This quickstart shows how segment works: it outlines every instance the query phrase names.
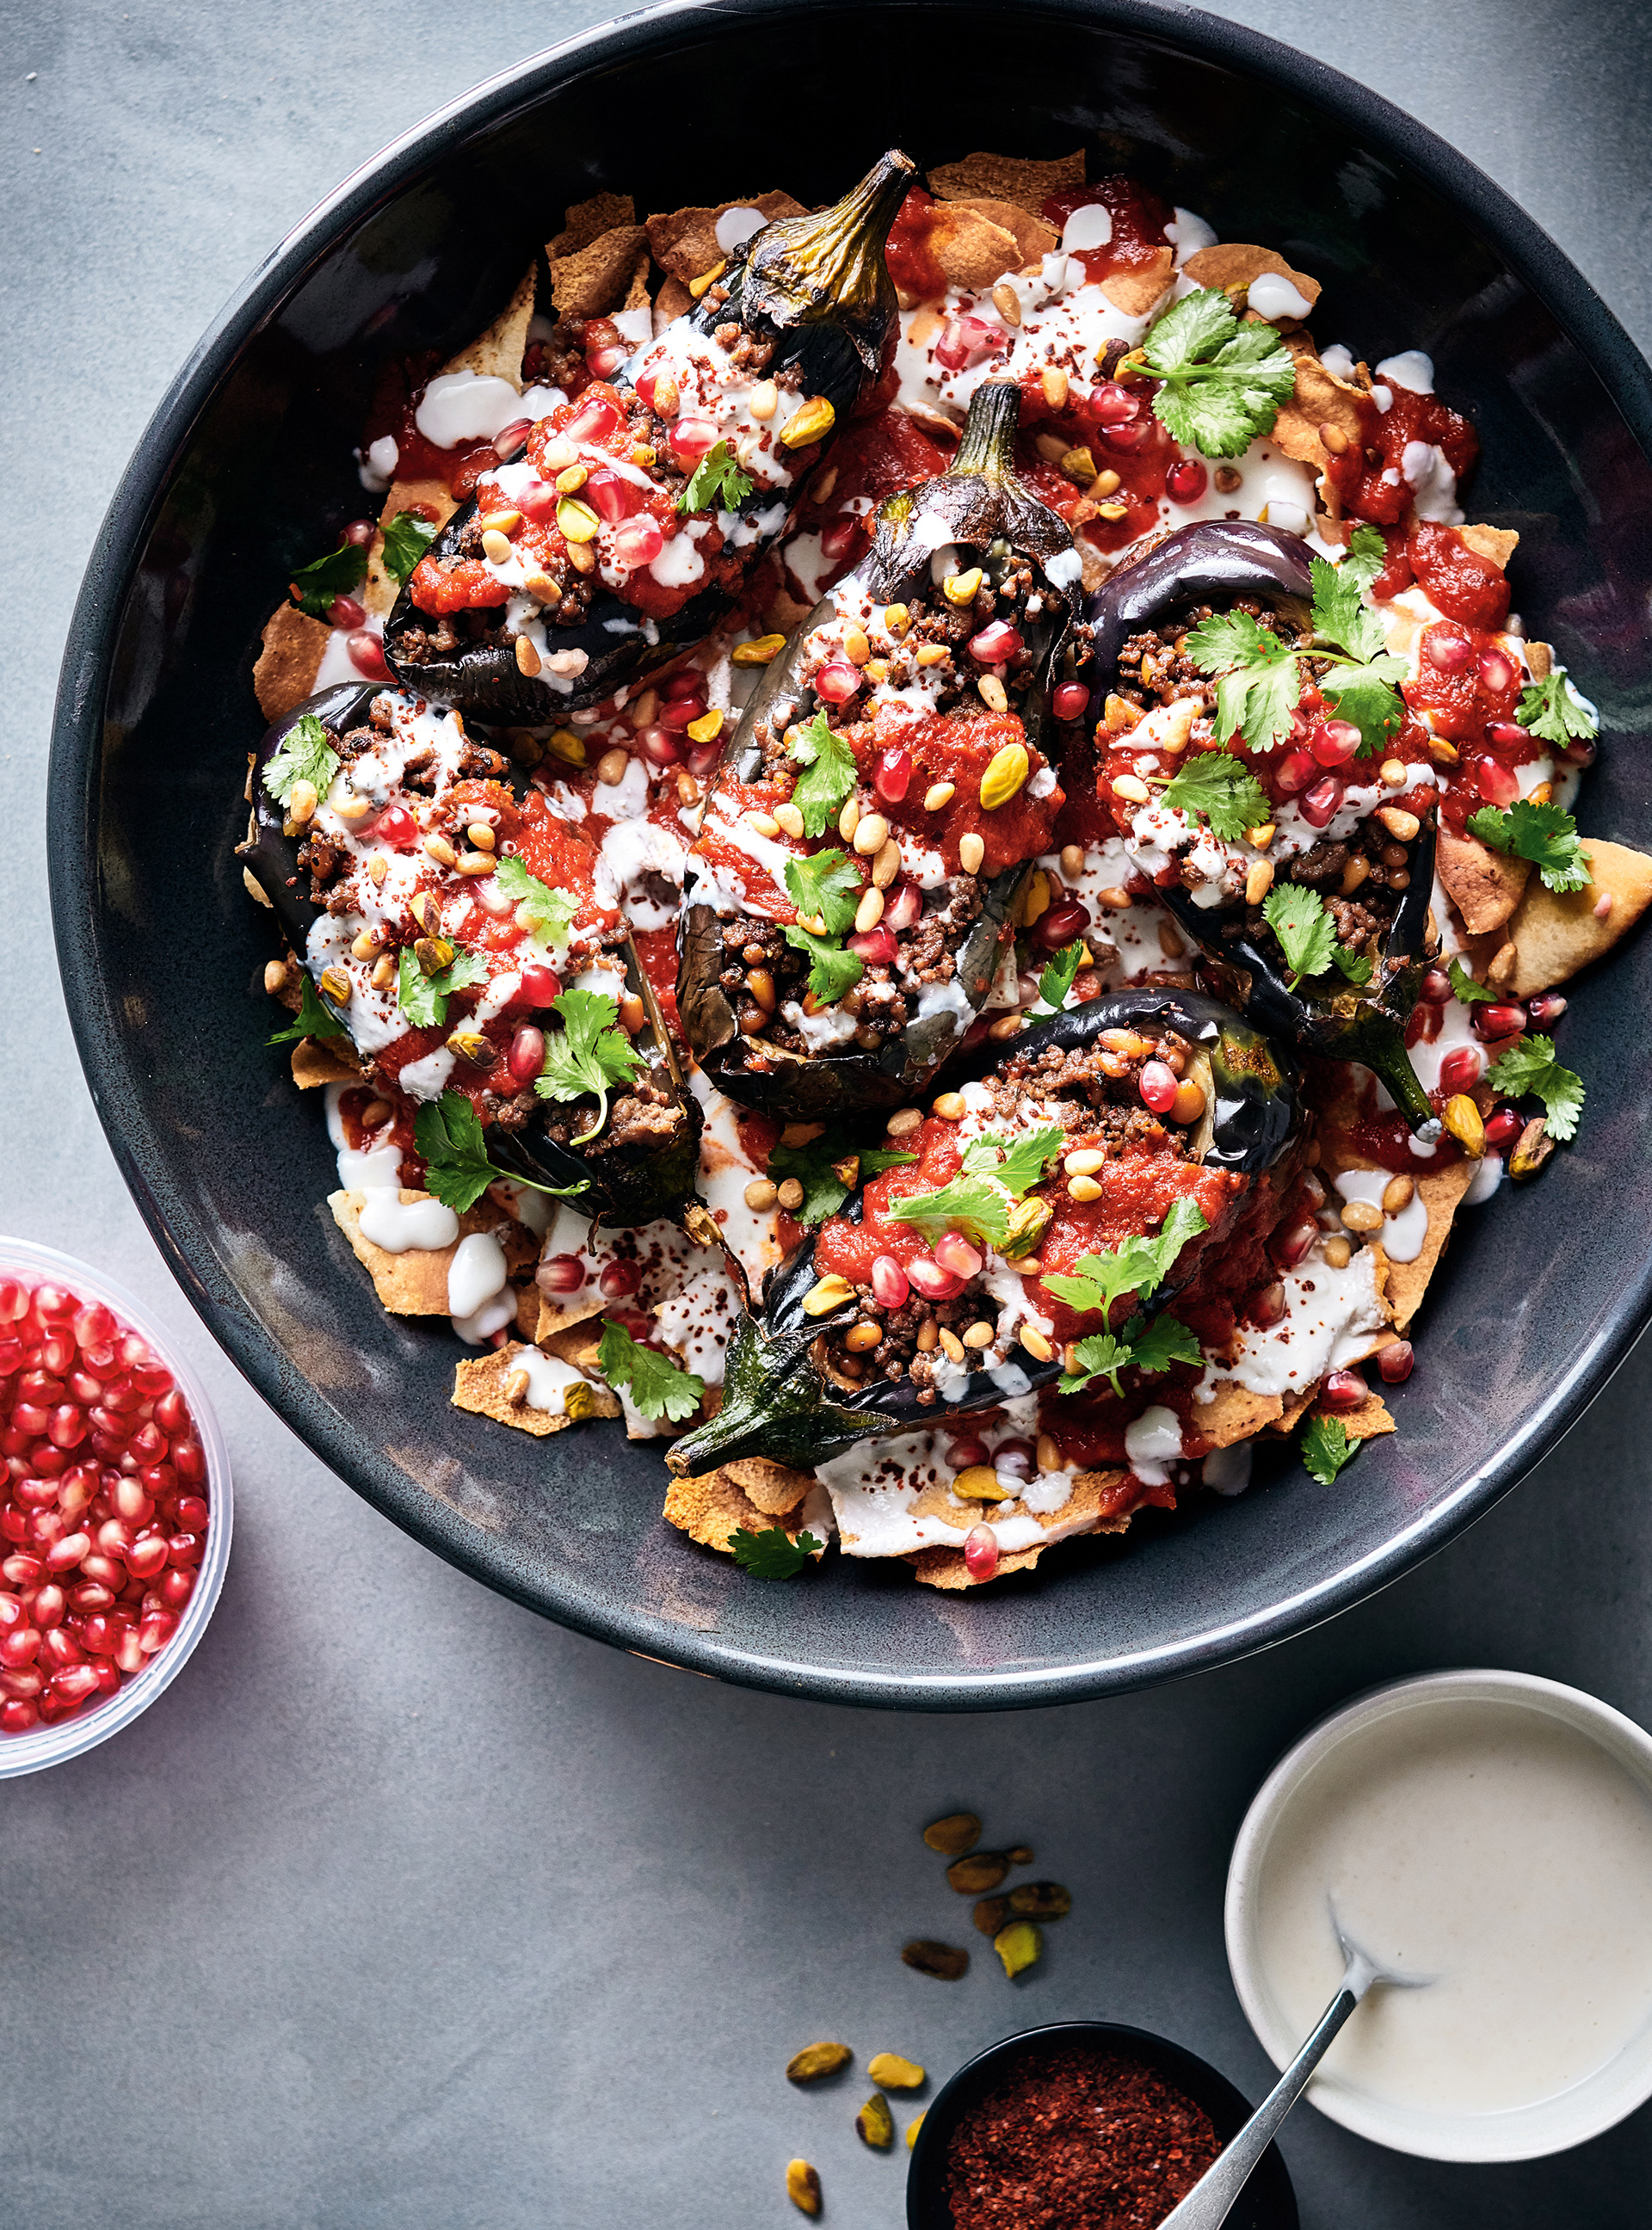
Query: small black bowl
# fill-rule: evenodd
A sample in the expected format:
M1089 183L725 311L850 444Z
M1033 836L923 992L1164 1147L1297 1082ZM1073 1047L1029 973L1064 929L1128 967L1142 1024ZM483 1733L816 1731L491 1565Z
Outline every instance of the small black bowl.
M953 2230L954 2218L945 2188L946 2156L952 2137L962 2117L995 2088L1019 2061L1050 2058L1077 2045L1104 2048L1147 2065L1203 2108L1224 2145L1236 2135L1255 2110L1234 2085L1203 2059L1165 2039L1128 2025L1100 2021L1067 2021L1023 2032L987 2048L952 2077L926 2111L913 2151L907 2186L907 2230ZM1230 2230L1297 2230L1299 2218L1293 2188L1277 2145L1269 2145L1227 2220Z

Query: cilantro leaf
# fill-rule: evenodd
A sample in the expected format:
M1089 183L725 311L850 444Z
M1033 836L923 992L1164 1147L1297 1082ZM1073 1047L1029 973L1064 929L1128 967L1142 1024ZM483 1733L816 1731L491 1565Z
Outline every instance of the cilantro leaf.
M1242 325L1225 294L1201 288L1178 301L1152 327L1144 351L1148 370L1163 382L1152 407L1172 436L1213 459L1240 455L1254 438L1272 429L1280 408L1295 390L1295 364L1272 326L1261 321Z
M776 1145L767 1158L768 1175L778 1183L794 1178L803 1185L804 1196L799 1208L789 1211L795 1221L806 1226L820 1222L841 1208L854 1187L892 1167L915 1163L916 1155L888 1149L858 1149L830 1130L801 1146ZM852 1178L843 1175L852 1163L855 1165Z
M1281 639L1249 614L1216 615L1188 633L1185 647L1204 674L1217 676L1217 732L1224 744L1236 734L1253 749L1269 750L1286 734L1300 693L1301 678L1294 644Z
M916 1225L933 1241L950 1229L1000 1250L1008 1245L1010 1237L1009 1215L1013 1199L1005 1187L987 1176L960 1176L939 1190L907 1196L893 1202L886 1211L892 1218Z
M397 1005L414 1028L438 1027L446 1022L449 996L485 980L488 971L483 957L461 948L449 965L429 976L421 970L411 950L403 946L398 961Z
M1304 1466L1319 1483L1329 1486L1358 1451L1360 1443L1350 1440L1345 1426L1338 1420L1322 1415L1311 1417L1301 1435L1300 1452Z
M1487 1070L1487 1080L1510 1097L1535 1096L1544 1102L1549 1131L1557 1141L1565 1144L1574 1138L1586 1090L1579 1076L1555 1061L1553 1041L1540 1033L1524 1036Z
M384 527L381 561L384 570L400 587L404 585L438 532L435 525L406 510L397 512Z
M1394 686L1407 674L1406 661L1384 652L1362 665L1333 666L1320 677L1318 686L1339 717L1358 727L1361 738L1360 756L1368 757L1384 747L1404 722L1405 707Z
M348 1034L338 1012L317 991L308 973L301 976L300 1009L291 1026L274 1033L267 1042L273 1045L308 1037L325 1038Z
M1250 828L1264 825L1272 818L1273 808L1252 770L1229 752L1221 750L1190 754L1160 796L1163 803L1206 822L1215 835L1224 841L1239 841Z
M807 987L819 1006L834 1005L860 980L864 972L864 964L858 956L795 925L784 928L785 941L793 948L808 953L811 964Z
M288 805L294 788L300 779L311 783L319 798L325 798L342 762L326 728L315 715L306 713L294 722L264 768L262 781L266 790L284 808Z
M1345 553L1337 569L1340 578L1353 581L1361 595L1371 587L1387 566L1387 548L1384 535L1376 527L1363 523L1355 527L1345 547Z
M1515 714L1519 724L1545 740L1561 746L1572 740L1595 738L1599 730L1594 713L1579 695L1563 670L1553 670L1543 680L1528 683L1522 694Z
M778 1524L756 1534L741 1527L729 1536L728 1545L739 1567L762 1579L780 1580L793 1578L824 1545L806 1531L798 1535L795 1543Z
M1145 1374L1160 1374L1178 1361L1197 1364L1203 1362L1203 1353L1195 1334L1167 1312L1149 1321L1140 1314L1132 1317L1118 1337L1107 1332L1092 1336L1077 1344L1076 1355L1082 1374L1063 1373L1057 1388L1063 1395L1082 1391L1096 1376L1107 1376L1115 1395L1123 1395L1119 1376L1125 1369L1134 1369Z
M676 499L677 512L683 515L714 508L733 511L752 492L754 481L739 467L726 441L719 440L703 457Z
M551 886L532 874L518 856L507 854L499 860L494 877L505 895L516 902L519 914L526 907L532 915L532 930L535 938L558 948L565 947L580 900L560 888Z
M1494 1002L1498 995L1494 990L1478 983L1462 966L1458 958L1453 957L1449 963L1449 973L1453 992L1460 1001L1468 1003L1478 1002Z
M1058 952L1044 969L1039 979L1038 994L1040 1002L1053 1011L1062 1011L1083 959L1085 947L1081 941L1075 941Z
M1010 1141L990 1132L978 1135L966 1148L962 1166L964 1175L991 1176L1018 1199L1040 1181L1051 1162L1061 1152L1066 1133L1060 1125L1049 1125Z
M1157 1236L1132 1235L1104 1252L1085 1255L1076 1264L1076 1276L1047 1273L1041 1281L1049 1292L1082 1314L1109 1311L1115 1300L1129 1292L1144 1300L1162 1283L1187 1241L1209 1228L1208 1221L1194 1202L1184 1196L1173 1202Z
M1552 892L1562 893L1584 888L1592 880L1587 855L1583 852L1573 817L1555 804L1521 798L1505 811L1490 806L1480 808L1468 820L1468 829L1490 848L1527 860L1539 867L1542 883Z
M1337 943L1334 921L1318 893L1302 884L1274 884L1263 901L1263 917L1274 933L1292 973L1288 989L1294 990L1302 977L1320 975L1331 966Z
M633 1407L646 1419L682 1422L698 1408L706 1390L702 1377L686 1371L669 1358L638 1344L620 1325L604 1321L598 1351L598 1367L610 1386L629 1392Z
M1332 957L1336 966L1347 980L1362 987L1371 981L1374 965L1369 956L1339 943L1334 947Z
M1364 603L1364 593L1371 577L1364 564L1349 558L1336 566L1315 554L1310 565L1313 590L1313 625L1316 637L1362 663L1384 654L1386 646L1381 619Z
M551 1009L564 1022L563 1032L547 1040L545 1062L534 1088L540 1098L562 1102L594 1093L598 1104L597 1118L590 1129L570 1142L578 1147L597 1135L607 1119L609 1090L631 1082L644 1060L618 1023L618 1002L610 995L576 989L561 992Z
M473 1103L461 1092L444 1091L439 1101L421 1105L415 1117L415 1144L426 1165L426 1188L435 1197L461 1213L469 1208L494 1181L503 1177L558 1198L574 1197L590 1189L584 1180L565 1188L555 1188L495 1167L488 1158L482 1126Z
M801 918L823 919L828 937L841 937L853 925L863 887L846 854L833 849L788 860L784 872L787 890Z
M290 583L291 593L301 609L313 617L326 618L332 601L358 586L368 569L367 546L346 543L294 572Z
M857 771L853 751L828 725L823 713L817 712L810 723L788 732L788 751L806 770L797 780L791 801L803 815L806 835L817 838L837 822L843 803L856 785Z

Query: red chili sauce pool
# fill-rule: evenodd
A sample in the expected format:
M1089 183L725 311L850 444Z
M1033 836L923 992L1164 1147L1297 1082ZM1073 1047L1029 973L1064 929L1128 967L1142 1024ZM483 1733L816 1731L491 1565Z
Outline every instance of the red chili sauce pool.
M1076 2046L1046 2057L1029 2058L961 2117L946 2153L947 2190L955 2230L1154 2230L1215 2162L1223 2146L1205 2111L1152 2067L1115 2052Z
M0 1733L19 1734L60 1721L113 1693L172 1640L197 1580L210 1520L205 1457L185 1399L145 1339L104 1307L59 1286L0 1274L0 1399L6 1469L0 1511Z

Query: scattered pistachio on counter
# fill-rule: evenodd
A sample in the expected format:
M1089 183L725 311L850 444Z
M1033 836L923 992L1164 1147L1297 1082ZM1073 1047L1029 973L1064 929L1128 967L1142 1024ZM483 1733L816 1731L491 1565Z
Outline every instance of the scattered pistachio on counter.
M894 2053L883 2053L874 2056L868 2065L868 2073L873 2080L885 2090L913 2090L921 2086L926 2079L926 2072L922 2066Z
M803 2048L788 2061L785 2072L788 2079L797 2084L810 2083L836 2073L849 2063L853 2056L850 2048L837 2041L820 2041Z
M996 1890L1010 1872L1010 1861L1004 1854L994 1853L976 1853L955 1860L946 1870L947 1879L954 1891L962 1895L980 1896Z
M1010 1911L1018 1917L1043 1919L1064 1917L1071 1912L1072 1895L1064 1885L1052 1882L1035 1882L1018 1885L1010 1891L1007 1900Z
M932 1849L950 1856L959 1856L971 1850L981 1836L982 1824L978 1817L971 1813L964 1812L945 1816L932 1822L923 1832L923 1841Z
M907 2125L905 2140L907 2147L909 2150L914 2146L918 2135L925 2118L925 2112L921 2112Z
M990 1937L996 1936L1010 1917L1010 1899L1004 1896L982 1898L974 1907L972 1916L973 1924L979 1932Z
M788 2165L785 2176L787 2195L799 2209L810 2215L819 2214L822 2205L822 2189L819 2175L812 2165L803 2158L795 2158Z
M903 1963L918 1971L939 1979L952 1981L959 1979L968 1971L969 1952L934 1940L914 1939L903 1945L900 1956Z
M1021 1866L1033 1864L1036 1853L1030 1846L1022 1844L1010 1847L1005 1854L1011 1866Z
M894 2133L894 2123L887 2101L881 2091L875 2091L855 2117L855 2130L865 2144L876 2149L887 2149L892 2145Z
M1013 1920L994 1937L993 1947L1002 1961L1006 1975L1012 1978L1036 1963L1042 1954L1042 1933L1036 1927L1027 1920Z

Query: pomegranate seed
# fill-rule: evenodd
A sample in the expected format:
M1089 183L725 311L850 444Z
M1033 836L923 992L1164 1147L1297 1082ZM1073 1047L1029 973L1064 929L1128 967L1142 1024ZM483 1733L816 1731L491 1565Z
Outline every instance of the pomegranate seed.
M635 1261L623 1259L612 1261L603 1270L598 1279L599 1292L604 1299L617 1299L638 1292L642 1280L641 1269Z
M111 1312L101 1305L94 1303L87 1305L78 1312L74 1320L73 1330L77 1345L81 1349L100 1347L113 1339L119 1331L118 1322ZM7 1314L3 1306L0 1306L0 1319Z
M703 698L697 695L674 697L662 706L660 714L660 724L675 733L681 734L694 721L701 717L706 708Z
M983 1257L960 1234L949 1231L936 1241L932 1249L933 1259L943 1269L967 1282L981 1273Z
M1116 425L1128 423L1139 416L1141 406L1139 397L1129 389L1116 382L1104 379L1091 389L1084 404L1085 415L1100 425Z
M166 1537L158 1535L148 1535L135 1543L126 1554L126 1562L132 1576L146 1581L157 1576L168 1562L169 1546Z
M30 1698L38 1696L45 1685L45 1676L35 1666L0 1671L0 1692L9 1697Z
M705 699L708 679L701 668L691 663L678 666L661 685L663 695L668 700L688 697Z
M531 962L520 970L519 994L520 1002L534 1009L550 1007L560 995L562 987L559 976L548 964Z
M1319 1397L1319 1407L1335 1412L1349 1411L1359 1408L1368 1397L1369 1390L1365 1382L1356 1371L1339 1370L1330 1373L1323 1382Z
M1315 828L1323 828L1333 820L1343 802L1344 784L1337 776L1326 775L1301 796L1300 809L1305 820Z
M80 1630L81 1640L86 1651L93 1655L112 1656L119 1642L123 1627L122 1623L102 1614L94 1614L82 1621Z
M129 1444L129 1450L140 1465L158 1462L165 1459L168 1447L166 1439L152 1422L145 1422L133 1434Z
M688 753L686 763L691 773L701 777L707 776L717 767L722 755L723 744L720 740L714 739L695 745Z
M31 1439L46 1432L50 1413L42 1406L24 1402L15 1404L12 1412L14 1429Z
M1505 652L1495 647L1488 647L1481 652L1478 663L1481 683L1487 692L1494 695L1505 694L1513 688L1519 678L1518 669Z
M1203 499L1208 484L1206 468L1196 460L1184 460L1171 467L1166 475L1165 493L1171 500L1179 505L1191 505Z
M131 1525L122 1519L112 1518L106 1521L97 1528L95 1538L96 1552L100 1555L124 1557L132 1545L136 1537Z
M869 931L853 934L846 939L846 948L869 965L887 965L897 958L898 950L894 934L882 922Z
M910 753L904 750L895 748L884 751L878 759L874 776L874 786L880 798L886 803L897 804L905 800L912 778L913 764Z
M1481 757L1473 763L1473 779L1481 796L1493 805L1502 809L1511 805L1520 793L1516 774L1489 757Z
M515 506L529 519L539 524L553 519L561 499L560 494L552 482L536 480L528 483L514 499Z
M894 1257L886 1254L874 1258L871 1268L870 1279L874 1297L882 1306L891 1309L899 1308L907 1301L910 1291L909 1281L905 1271Z
M159 1589L165 1608L178 1611L187 1603L193 1590L196 1580L196 1572L189 1565L174 1565L160 1576Z
M989 666L1002 665L1023 648L1023 638L1017 630L1006 621L994 620L971 638L966 646L969 654L977 662Z
M1420 998L1428 1004L1440 1006L1448 1003L1454 995L1449 975L1446 970L1436 968L1427 971L1420 989Z
M629 571L650 565L663 550L666 538L658 521L644 512L628 519L616 529L611 545L616 563Z
M1497 747L1514 751L1525 751L1533 742L1532 732L1516 723L1505 721L1495 721L1487 724L1486 732L1488 740Z
M1403 1383L1411 1375L1415 1360L1413 1345L1408 1341L1397 1340L1380 1350L1377 1358L1380 1376L1384 1382L1391 1384Z
M1526 1012L1522 1007L1513 1003L1475 1002L1470 1020L1476 1034L1483 1040L1492 1041L1520 1034L1526 1027Z
M565 437L577 442L602 441L616 430L622 422L620 412L612 401L602 396L590 395L583 399L562 429Z
M1475 1046L1462 1046L1446 1054L1439 1068L1439 1088L1450 1097L1467 1092L1478 1081L1484 1065L1484 1056Z
M960 1472L977 1466L984 1465L990 1460L987 1443L978 1437L966 1433L950 1441L946 1449L946 1460L953 1472Z
M42 1284L35 1288L33 1297L34 1313L43 1326L51 1326L71 1322L81 1305L77 1297L65 1289L48 1284Z
M1143 1102L1155 1113L1166 1113L1173 1106L1180 1082L1171 1068L1162 1060L1150 1060L1142 1067L1138 1080L1138 1088Z
M1275 785L1283 795L1291 796L1303 790L1319 774L1318 764L1307 750L1295 750L1285 755L1275 771Z
M710 420L696 417L678 418L672 426L668 437L670 446L676 456L686 462L696 463L712 449L720 438L716 425Z
M1540 994L1526 1002L1529 1022L1537 1028L1547 1030L1566 1012L1568 1002L1563 995L1552 991Z
M198 1443L192 1440L181 1440L172 1443L171 1457L180 1480L192 1486L201 1485L206 1478L206 1464L204 1455Z
M41 1649L42 1637L39 1630L29 1625L12 1626L0 1635L0 1665L11 1668L25 1666L34 1662Z
M57 1505L58 1493L56 1482L30 1477L18 1479L15 1490L15 1498L20 1505L28 1510L53 1508Z
M113 1661L121 1672L130 1675L141 1670L146 1660L136 1628L128 1627L122 1634L113 1654Z
M357 672L368 680L387 682L390 677L384 653L382 637L371 628L356 628L348 635L346 644L347 654Z
M1124 454L1133 453L1145 444L1153 430L1150 421L1139 420L1133 423L1103 425L1100 429L1100 437L1111 450Z
M83 1660L69 1666L56 1675L52 1683L53 1691L71 1706L78 1705L96 1691L100 1685L96 1670Z
M1036 1447L1031 1441L1016 1437L1000 1442L992 1452L991 1460L994 1468L1006 1476L1026 1480L1035 1475L1037 1467Z
M606 524L617 525L637 512L643 500L642 491L633 482L606 468L600 467L591 472L580 493Z
M953 1298L962 1288L964 1280L944 1269L931 1257L920 1255L907 1265L907 1274L910 1283L925 1299L940 1300Z
M1072 721L1082 719L1087 711L1089 700L1089 692L1085 685L1074 682L1060 684L1054 693L1053 707L1055 717L1060 721Z
M668 418L674 416L678 407L679 394L674 377L661 366L642 373L636 382L636 390L650 409L661 418Z
M23 1603L16 1595L7 1593L0 1593L0 1633L25 1621L25 1614Z
M141 1527L153 1516L154 1500L145 1490L140 1479L122 1476L110 1489L110 1499L116 1518L132 1526Z
M205 1544L200 1536L191 1531L181 1531L171 1536L166 1544L169 1563L175 1567L189 1567L200 1564L204 1554Z
M20 1552L7 1556L0 1565L0 1576L3 1576L10 1586L22 1588L31 1586L40 1579L43 1572L43 1559Z
M99 1694L114 1693L122 1683L119 1668L106 1661L99 1661L91 1666Z
M1459 628L1449 624L1436 624L1427 629L1423 638L1423 648L1430 663L1442 672L1457 672L1466 667L1474 654L1472 641Z
M965 370L988 355L1008 339L1007 334L980 319L966 316L951 319L932 350L937 362L946 371Z
M10 1734L19 1734L29 1731L40 1723L40 1713L34 1702L13 1698L0 1705L0 1730Z
M861 521L851 516L835 522L823 530L821 536L821 550L823 558L834 567L847 556L861 534Z
M29 1296L27 1288L17 1279L9 1276L0 1277L0 1323L16 1323L29 1313Z
M1282 1281L1276 1281L1259 1291L1252 1299L1249 1311L1249 1320L1259 1328L1268 1328L1282 1320L1286 1312L1286 1295Z
M533 422L526 417L510 422L494 436L493 447L501 462L507 462L518 455L526 444L532 432Z
M70 1372L67 1389L76 1402L87 1406L100 1403L103 1389L103 1382L92 1376L82 1370Z
M126 1583L127 1576L124 1564L113 1556L94 1550L94 1554L82 1559L80 1568L83 1579L118 1589Z
M328 609L329 622L333 628L343 630L352 630L362 628L366 617L365 608L357 598L347 595L342 595L333 599Z
M897 936L915 925L922 912L922 895L918 885L901 880L892 886L887 896L885 908L881 925Z
M586 1281L586 1267L578 1254L564 1254L548 1258L540 1264L538 1273L538 1282L542 1289L550 1292L568 1293L578 1291Z
M967 1573L976 1582L984 1582L995 1576L999 1559L998 1545L994 1530L990 1524L981 1524L971 1528L965 1538L964 1555Z
M1270 1250L1280 1266L1285 1269L1294 1268L1302 1260L1320 1234L1317 1222L1308 1218L1276 1234L1270 1243Z
M371 823L371 834L378 841L393 849L408 848L419 840L421 832L412 813L403 806L393 803Z
M1092 918L1087 908L1077 899L1067 899L1049 906L1035 925L1033 943L1046 951L1053 952L1062 949L1085 935L1092 926Z
M83 1582L69 1591L68 1601L72 1608L80 1613L101 1613L112 1608L116 1599L112 1590L98 1583Z
M813 678L813 685L817 697L826 703L836 706L847 704L857 694L862 686L863 677L861 670L847 661L833 661L820 668Z
M533 1025L524 1025L514 1033L507 1057L507 1066L512 1077L519 1084L527 1085L539 1076L544 1067L545 1044L544 1031Z
M1358 751L1362 739L1359 730L1351 723L1339 719L1316 723L1310 732L1309 747L1316 762L1322 767L1334 767L1346 764Z
M93 1546L91 1536L83 1531L67 1534L54 1542L48 1550L46 1559L47 1569L56 1573L77 1569Z
M1572 739L1561 747L1560 756L1570 764L1586 769L1593 764L1597 755L1597 744L1591 738L1578 738Z
M665 727L655 722L639 732L636 741L642 754L651 764L662 769L681 764L685 757L684 744Z
M35 1626L43 1631L57 1627L63 1622L67 1611L67 1601L63 1589L56 1584L47 1584L34 1589L28 1605L29 1616Z

